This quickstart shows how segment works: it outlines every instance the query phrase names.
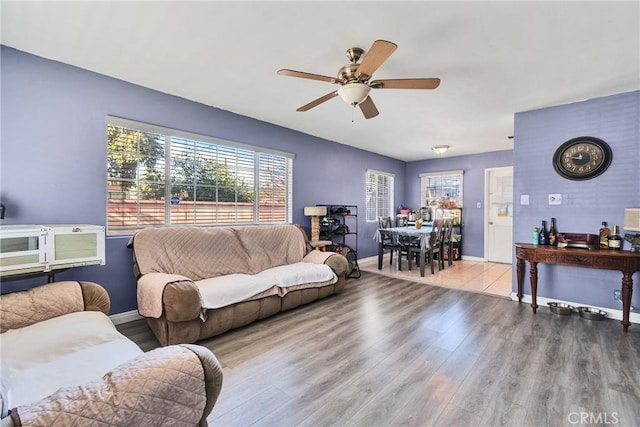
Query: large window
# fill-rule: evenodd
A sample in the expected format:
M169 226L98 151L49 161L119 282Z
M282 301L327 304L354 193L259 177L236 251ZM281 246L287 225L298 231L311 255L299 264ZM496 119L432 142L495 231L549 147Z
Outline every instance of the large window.
M370 222L375 221L377 222L379 217L393 216L394 196L394 175L373 170L367 170L366 177L366 221Z
M108 148L107 209L108 234L129 234L147 226L200 225L238 225L283 223L292 222L292 167L293 155L208 137L112 117L107 117Z
M459 208L463 206L463 170L451 171L421 174L421 190L422 188L421 200L422 206L436 206L448 208Z

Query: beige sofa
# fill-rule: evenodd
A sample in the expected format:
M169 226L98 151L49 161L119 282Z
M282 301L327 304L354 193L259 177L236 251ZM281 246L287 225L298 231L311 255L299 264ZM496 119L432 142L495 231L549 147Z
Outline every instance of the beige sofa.
M209 349L194 345L179 345L161 348L145 353L132 341L120 334L107 316L110 303L107 292L96 283L67 281L48 284L25 291L0 296L0 315L2 359L1 392L2 426L22 425L59 426L84 425L135 426L151 425L182 426L207 425L206 418L211 411L221 390L222 374L220 365Z
M342 291L349 263L344 256L331 252L322 252L311 248L304 230L296 225L275 225L271 226L149 228L136 233L130 241L134 254L134 272L138 279L138 312L144 316L161 344L192 343L312 301Z

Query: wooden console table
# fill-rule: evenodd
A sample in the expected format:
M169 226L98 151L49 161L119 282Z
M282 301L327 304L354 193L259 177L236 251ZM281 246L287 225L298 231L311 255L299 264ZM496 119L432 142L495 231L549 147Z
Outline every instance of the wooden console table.
M537 292L537 263L565 265L569 266L621 271L623 275L622 284L623 319L621 322L626 333L630 324L629 317L632 295L633 282L632 277L634 273L640 271L640 253L616 250L604 250L596 249L592 250L575 248L560 248L552 246L540 246L523 243L516 243L517 275L518 290L517 295L520 302L522 302L523 293L524 261L528 261L530 265L530 279L532 299L531 306L535 314L538 306L536 302Z

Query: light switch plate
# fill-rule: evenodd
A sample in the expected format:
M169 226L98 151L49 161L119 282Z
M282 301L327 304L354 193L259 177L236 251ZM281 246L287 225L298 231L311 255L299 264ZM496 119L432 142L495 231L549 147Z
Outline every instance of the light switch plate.
M549 194L548 197L548 201L549 205L561 205L562 203L562 195L560 194Z
M520 198L520 204L523 205L529 205L529 195L527 194L522 194Z

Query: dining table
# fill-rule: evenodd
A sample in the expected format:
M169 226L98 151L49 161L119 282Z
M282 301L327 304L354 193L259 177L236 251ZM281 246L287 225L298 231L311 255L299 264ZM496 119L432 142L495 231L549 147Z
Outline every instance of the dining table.
M421 228L417 228L413 225L407 226L384 228L383 230L389 232L393 235L394 241L398 242L401 236L410 237L416 237L420 239L420 256L418 262L420 270L420 276L424 278L425 272L425 254L428 253L431 234L433 230L432 226L423 224ZM373 239L378 242L378 270L382 269L383 251L384 250L380 229L375 232Z

